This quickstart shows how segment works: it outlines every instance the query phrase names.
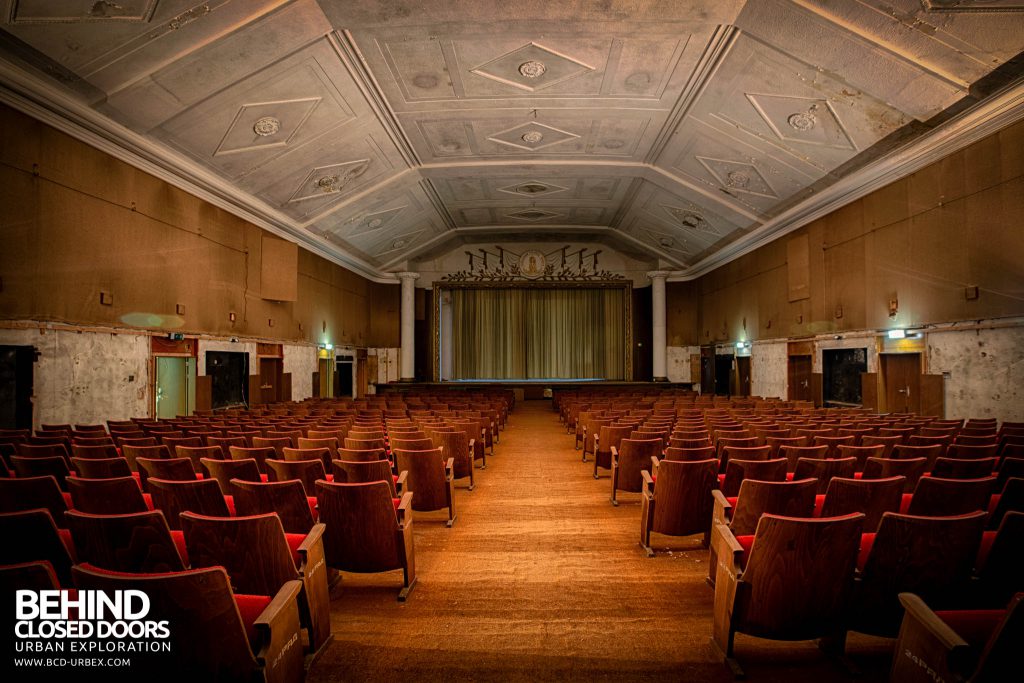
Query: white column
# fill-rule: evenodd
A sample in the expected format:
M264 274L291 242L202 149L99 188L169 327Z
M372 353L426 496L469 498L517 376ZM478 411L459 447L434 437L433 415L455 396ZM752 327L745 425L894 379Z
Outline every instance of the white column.
M441 368L440 377L441 381L450 381L452 377L453 352L452 347L453 313L451 303L451 292L443 292L441 296L441 324L440 335L441 351L440 364Z
M667 334L666 311L666 278L671 274L667 271L651 271L646 274L652 283L652 353L653 377L654 381L667 381Z
M415 280L421 276L414 272L400 272L396 274L401 280L401 344L400 367L400 381L413 381L415 377Z

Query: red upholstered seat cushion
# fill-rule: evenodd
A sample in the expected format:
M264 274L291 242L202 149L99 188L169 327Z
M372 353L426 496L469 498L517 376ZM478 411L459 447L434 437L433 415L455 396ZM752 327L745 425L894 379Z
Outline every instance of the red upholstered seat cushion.
M180 530L171 530L170 532L172 540L174 543L185 567L190 566L186 543L183 532Z
M985 565L997 532L995 531L984 531L982 539L976 559L975 567L979 569Z
M329 474L326 475L326 480L330 482L333 482L334 480L334 475L329 473Z
M307 497L307 502L309 506L312 517L314 521L318 521L318 516L317 499L314 497Z
M401 502L401 498L393 498L393 503L395 510L397 510Z
M912 498L912 494L908 493L903 493L901 500L900 508L899 510L900 514L907 514L910 504Z
M226 505L228 509L229 515L233 517L236 516L236 511L233 499L233 496L225 495L224 498Z
M787 472L786 477L786 481L792 481L794 477L795 472Z
M245 630L251 646L253 650L258 649L257 636L255 625L256 620L271 602L272 597L240 594L234 594L236 604L239 610Z
M155 509L153 503L151 494L147 493L143 493L143 498L148 510L152 511Z
M305 534L286 533L285 537L294 562L297 568L301 561L299 552L299 548L308 535Z
M755 536L753 535L742 535L736 537L737 542L743 547L743 553L740 558L740 565L744 567L753 545Z
M137 472L132 472L131 475L134 479L137 485L139 485L141 490L141 483L140 476L139 472L135 471Z
M738 497L726 497L727 502L731 505L735 506L738 500Z
M971 646L979 648L987 643L997 625L1002 621L1006 614L1006 610L1002 609L992 610L973 610L939 611L935 614Z
M260 481L264 483L268 482L268 475L264 473L265 474L260 474Z
M73 561L77 563L77 554L73 538L69 529L58 529L59 535L62 541Z
M857 561L857 567L859 570L863 570L866 563L867 559L870 554L876 535L875 533L862 533L861 540L860 549Z
M863 472L855 472L854 474L854 478L860 480L858 479L862 479L862 476Z
M74 508L72 500L70 493L66 492L62 492L62 496L64 500L66 506L69 510Z
M825 494L819 494L815 496L815 500L814 509L812 515L814 517L820 517L822 512L823 506L825 499Z
M717 475L719 487L721 488L724 484L726 474L725 476L724 472L723 474L719 474Z

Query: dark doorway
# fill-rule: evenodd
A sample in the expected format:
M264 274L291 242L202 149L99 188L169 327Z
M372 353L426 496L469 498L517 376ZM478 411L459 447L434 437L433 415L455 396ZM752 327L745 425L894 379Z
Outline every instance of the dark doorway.
M32 396L33 392L33 364L35 360L35 348L30 346L0 346L0 429L31 429L33 414Z
M867 348L853 348L851 349L836 349L824 350L822 358L823 370L823 400L826 405L851 406L859 406L863 403L862 394L861 374L867 372Z
M917 353L882 354L882 370L885 389L887 412L904 413L920 413L920 392L921 354Z
M336 391L335 396L353 398L353 368L354 358L349 355L339 355L336 361Z
M734 356L731 354L726 355L722 354L716 354L714 363L715 367L715 382L715 395L731 395L732 386L733 364Z
M212 398L211 405L212 409L231 407L248 407L248 392L249 354L244 352L207 351L206 374L211 377L211 392Z
M738 380L738 396L751 396L751 358L748 356L737 356L736 360Z
M788 401L812 401L811 390L812 360L811 355L793 355L789 357L788 370Z

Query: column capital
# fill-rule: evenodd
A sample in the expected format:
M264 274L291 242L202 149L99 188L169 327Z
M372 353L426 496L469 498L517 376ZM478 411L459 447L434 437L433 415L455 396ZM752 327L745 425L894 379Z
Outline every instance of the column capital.
M415 272L405 271L401 272L394 273L395 276L401 280L415 280L420 278L420 274Z
M665 279L672 275L672 271L660 270L656 270L654 271L650 271L646 273L646 276L653 281L653 280L658 279Z

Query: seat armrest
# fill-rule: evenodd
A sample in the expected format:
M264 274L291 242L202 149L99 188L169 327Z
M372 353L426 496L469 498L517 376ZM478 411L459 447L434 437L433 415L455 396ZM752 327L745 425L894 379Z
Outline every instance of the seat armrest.
M447 481L452 481L453 477L454 459L455 458L451 457L446 460L444 467L445 469L445 476Z
M311 549L318 545L322 546L323 542L323 536L326 529L326 525L322 523L315 523L299 547L298 551L304 562L308 555Z
M922 672L935 673L927 680L964 680L969 677L972 663L971 647L924 603L917 595L910 593L899 593L899 599L906 610L900 629L896 647L891 680L921 680Z
M410 514L413 495L412 491L407 491L402 494L400 503L397 509L397 513L399 525L401 527L411 522L411 514Z
M298 598L303 586L302 581L291 580L284 583L270 603L257 618L254 623L258 637L259 647L255 654L257 660L265 669L266 680L273 681L301 680L303 657L299 617Z
M718 489L714 489L710 492L713 498L713 507L712 526L719 524L726 524L730 521L732 514L732 505L727 499L725 495Z
M475 439L471 438L470 437L468 446L470 451L471 455L474 453L475 449Z
M618 449L614 446L612 446L610 450L611 452L612 463L618 464Z
M407 481L408 472L404 470L399 473L397 481L395 483L395 488L397 493L401 496L404 492Z
M647 470L641 470L642 486L642 493L643 497L652 500L654 496L654 491L655 483L652 478L651 473Z

